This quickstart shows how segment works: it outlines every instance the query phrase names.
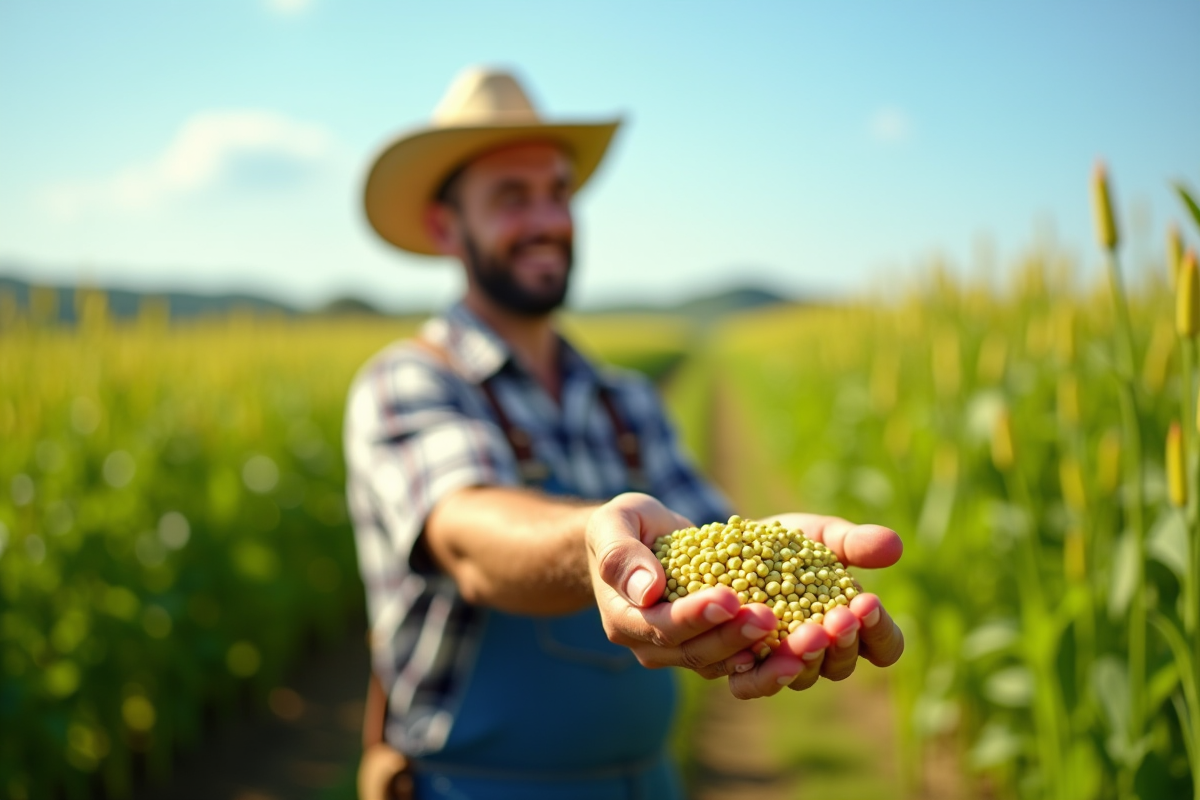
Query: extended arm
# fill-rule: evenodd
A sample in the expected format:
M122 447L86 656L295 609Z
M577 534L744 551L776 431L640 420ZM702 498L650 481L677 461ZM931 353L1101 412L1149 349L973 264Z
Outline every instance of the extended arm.
M454 578L465 600L474 604L492 606L512 613L530 615L556 615L574 612L596 602L589 573L585 541L586 526L598 503L551 496L513 487L475 487L462 489L439 501L427 519L423 537L438 567Z

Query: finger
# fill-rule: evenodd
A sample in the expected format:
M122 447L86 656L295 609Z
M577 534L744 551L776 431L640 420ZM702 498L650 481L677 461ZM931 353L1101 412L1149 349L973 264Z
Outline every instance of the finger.
M666 577L661 565L653 553L641 540L637 517L615 511L598 510L593 516L587 531L587 542L602 581L617 591L626 601L635 606L644 607L658 602L666 585Z
M672 603L659 602L645 608L633 605L614 588L599 582L596 595L604 629L610 640L617 644L632 647L648 643L665 648L673 648L683 641L733 618L741 607L735 594L725 586L715 587L711 590L682 598Z
M888 528L875 524L858 525L837 517L811 515L808 527L801 527L808 538L826 544L846 566L856 566L873 569L890 566L898 561L902 554L903 545L898 533Z
M818 681L826 649L831 645L831 638L822 624L803 624L787 636L782 645L802 660L803 667L794 680L788 684L789 688L797 691L809 688Z
M673 656L676 660L676 665L691 669L699 669L728 659L743 651L752 650L756 645L777 629L776 619L764 605L752 604L758 608L748 607L740 610L734 619L707 632L682 642Z
M637 531L641 541L648 546L652 546L657 538L678 530L694 527L693 523L686 517L670 509L652 496L639 493L626 493L615 498L612 502L613 508L631 518L629 520Z
M825 655L825 649L806 653L802 658L803 668L794 681L788 684L788 688L795 691L802 691L812 687L819 680Z
M729 688L733 695L739 699L750 699L774 695L784 687L796 681L805 668L805 663L787 648L781 646L766 659L747 671L729 676Z
M788 648L798 658L804 659L806 655L811 653L822 652L832 644L832 639L823 624L806 623L797 627L795 631L791 632L783 642L783 646Z
M879 597L873 594L860 594L851 601L849 608L861 622L860 637L860 654L876 666L885 667L892 665L899 659L904 649L903 633L883 607Z
M750 650L743 650L724 660L703 668L695 670L700 676L708 680L743 673L753 668L758 660Z
M831 640L831 645L826 651L820 674L829 680L840 681L850 676L856 667L859 654L859 641L858 632L863 625L857 616L847 608L838 606L828 612L822 624Z
M664 602L642 609L631 609L632 614L640 617L651 630L647 637L663 647L675 647L688 640L705 633L734 619L741 611L742 607L735 592L727 586L717 585L710 589L685 596L669 603Z
M749 650L776 629L776 620L770 610L760 604L752 604L740 609L727 621L693 636L681 639L672 631L662 635L656 644L663 645L651 651L641 651L638 656L645 666L678 666L698 671L727 660L744 650Z

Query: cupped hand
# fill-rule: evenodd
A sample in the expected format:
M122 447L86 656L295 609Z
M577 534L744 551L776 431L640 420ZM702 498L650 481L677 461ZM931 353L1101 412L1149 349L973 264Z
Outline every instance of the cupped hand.
M735 592L725 585L686 596L672 603L662 602L667 577L651 548L656 539L693 523L646 494L622 494L594 511L588 524L586 537L593 587L606 634L612 642L629 648L644 667L655 668L674 666L688 668L709 679L751 671L757 662L749 648L776 628L776 620L770 609L760 603L741 607Z
M821 677L833 680L843 680L852 674L861 656L880 668L889 666L898 660L904 649L903 634L874 594L860 593L846 606L836 607L827 612L821 625L805 623L788 636L772 655L746 672L730 676L730 690L736 697L746 699L774 694L786 686L794 690L809 689ZM903 547L899 537L893 530L877 525L857 525L841 518L810 514L791 513L770 518L790 529L800 528L808 538L827 545L846 567L880 568L890 566L900 558Z

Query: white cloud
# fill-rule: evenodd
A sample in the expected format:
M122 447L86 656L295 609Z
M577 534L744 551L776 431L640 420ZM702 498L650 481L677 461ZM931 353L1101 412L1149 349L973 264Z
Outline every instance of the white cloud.
M901 142L911 138L913 131L913 125L907 113L902 109L892 106L884 106L877 110L869 120L868 130L872 139L883 144L889 144Z
M188 118L162 152L154 159L124 168L106 179L55 184L44 189L38 198L42 206L59 219L70 219L95 209L134 211L151 209L177 198L224 184L264 183L263 178L277 182L288 173L298 174L330 155L332 138L322 126L293 120L272 112L258 110L205 111Z
M311 6L311 0L267 0L267 6L273 12L285 15L290 15L302 13L308 10Z

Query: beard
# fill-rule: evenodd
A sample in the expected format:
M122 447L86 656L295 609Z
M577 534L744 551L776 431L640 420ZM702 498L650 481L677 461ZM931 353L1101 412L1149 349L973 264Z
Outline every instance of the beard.
M570 272L573 265L573 246L570 240L554 239L544 236L515 243L503 257L491 253L485 254L481 252L473 237L468 234L464 237L467 269L480 288L489 299L508 312L525 317L543 317L563 305L568 289ZM535 288L526 287L516 281L514 261L521 247L546 243L559 245L564 251L566 266L562 280Z

